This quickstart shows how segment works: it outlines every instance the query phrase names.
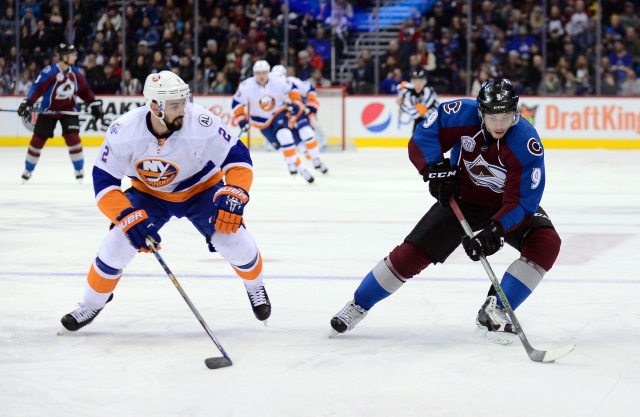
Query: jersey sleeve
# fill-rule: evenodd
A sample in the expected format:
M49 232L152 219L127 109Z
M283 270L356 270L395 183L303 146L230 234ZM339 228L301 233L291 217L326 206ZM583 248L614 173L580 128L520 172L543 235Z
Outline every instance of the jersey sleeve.
M35 103L50 87L50 85L56 81L57 67L49 65L41 71L30 89L26 99L31 103Z
M247 119L246 109L245 108L248 102L248 99L244 87L246 82L242 82L238 88L232 99L232 110L236 121L239 122Z
M507 167L502 208L492 218L500 223L506 231L513 229L529 219L537 210L543 195L545 184L544 151L540 139L532 127L509 138L500 153L504 163Z
M409 142L409 158L420 174L422 174L424 170L429 164L441 161L444 157L444 151L439 138L439 130L441 126L441 119L437 110L425 121L419 124L413 134Z
M117 141L108 134L97 155L92 174L96 201L97 206L103 213L108 218L115 223L117 218L124 209L132 206L130 202L122 191L121 187L122 179L125 175L125 170L129 159L124 150L124 146L118 144Z
M96 100L94 93L92 92L88 83L85 77L77 67L72 67L73 70L77 78L78 85L77 94L85 103L90 103Z

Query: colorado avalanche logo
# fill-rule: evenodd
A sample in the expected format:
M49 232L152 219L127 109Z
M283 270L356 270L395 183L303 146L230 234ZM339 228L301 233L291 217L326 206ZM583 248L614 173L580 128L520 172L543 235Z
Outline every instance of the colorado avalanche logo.
M454 114L458 112L461 108L462 103L459 101L455 101L457 102L453 102L445 103L443 106L443 110L448 114Z
M263 111L272 111L275 107L276 101L274 97L269 95L265 95L259 98L258 104Z
M541 156L543 153L543 149L540 143L534 138L530 138L527 144L528 149L531 154L537 156Z
M141 160L136 163L136 169L139 177L147 186L154 188L160 188L169 184L178 176L179 168L170 162L164 160L153 158L149 158L147 159Z
M503 193L506 179L506 171L504 168L488 164L480 155L472 162L464 161L465 167L467 168L470 178L476 185L489 188L496 193Z
M391 121L391 111L385 111L385 106L381 103L371 103L364 108L361 117L362 123L367 130L376 133L383 131L388 127Z

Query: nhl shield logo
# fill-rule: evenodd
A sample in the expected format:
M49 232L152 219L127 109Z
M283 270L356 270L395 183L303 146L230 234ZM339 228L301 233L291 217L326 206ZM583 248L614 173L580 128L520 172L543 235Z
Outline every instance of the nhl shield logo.
M461 139L463 149L467 151L467 152L471 152L475 149L476 143L475 139L471 137L467 136L463 136Z

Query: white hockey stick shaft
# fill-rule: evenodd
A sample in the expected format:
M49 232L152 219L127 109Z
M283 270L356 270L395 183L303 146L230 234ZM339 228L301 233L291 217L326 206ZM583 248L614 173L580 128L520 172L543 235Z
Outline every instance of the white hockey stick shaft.
M484 268L491 281L494 288L513 323L517 334L526 350L528 355L532 361L539 362L552 362L561 357L571 352L575 346L574 344L561 348L545 351L534 349L529 342L498 280L484 254L480 254L479 257ZM473 238L473 231L464 216L456 200L452 196L449 203L467 236Z

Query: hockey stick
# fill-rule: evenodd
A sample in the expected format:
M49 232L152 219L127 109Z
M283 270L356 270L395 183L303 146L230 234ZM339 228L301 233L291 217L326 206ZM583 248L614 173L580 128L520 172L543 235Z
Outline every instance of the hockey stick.
M545 351L534 349L529 342L497 278L487 260L485 256L481 253L479 256L481 262L491 281L493 286L497 293L507 313L512 320L517 334L531 360L537 362L543 362L550 363L570 353L574 349L575 344L555 349ZM473 231L466 220L455 199L451 196L450 203L452 208L467 236L473 238Z
M41 114L54 115L58 114L67 115L91 115L93 114L87 112L67 111L46 111L42 112L38 111L31 111L34 113ZM19 110L7 109L0 109L0 112L10 112L17 113L18 111Z
M155 256L185 301L199 321L202 326L223 356L221 357L213 357L205 359L206 366L210 369L216 369L231 366L232 362L228 355L195 307L159 253L156 248L156 243L149 238L147 238L147 246Z

